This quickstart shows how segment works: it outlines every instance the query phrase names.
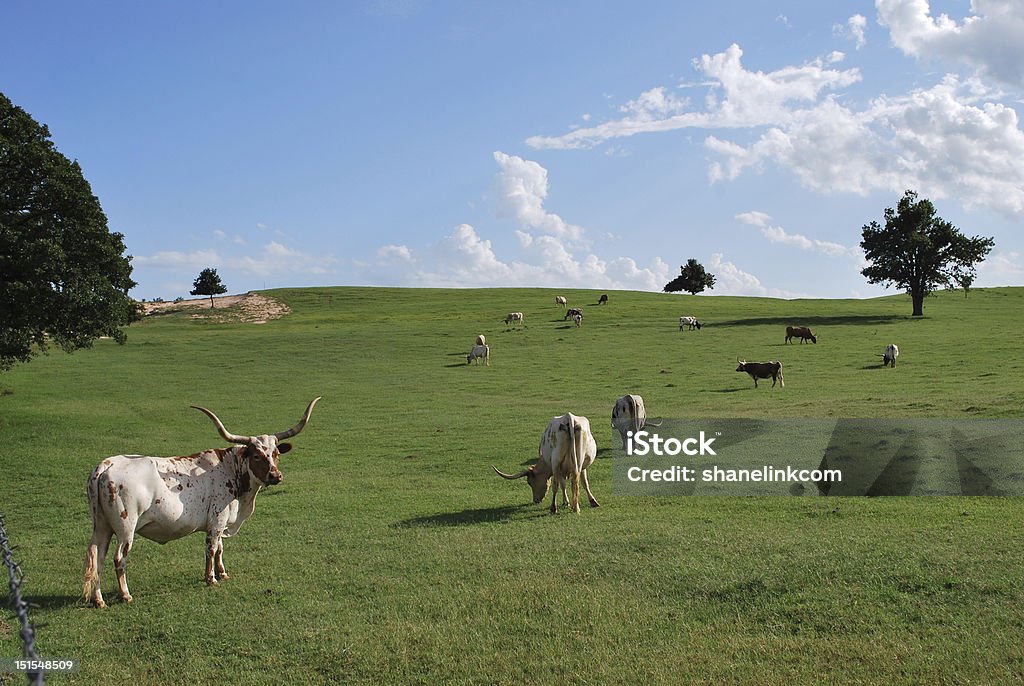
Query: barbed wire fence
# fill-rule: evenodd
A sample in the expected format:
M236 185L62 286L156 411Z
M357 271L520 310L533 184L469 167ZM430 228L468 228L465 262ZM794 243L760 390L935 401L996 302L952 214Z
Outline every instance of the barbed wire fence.
M35 632L28 616L29 605L23 598L21 594L21 588L24 581L24 574L19 565L14 559L13 552L7 536L3 514L0 512L0 555L8 571L11 604L20 624L20 633L23 644L23 657L32 660L41 660L35 645ZM40 670L27 672L28 682L32 684L44 684L44 673Z

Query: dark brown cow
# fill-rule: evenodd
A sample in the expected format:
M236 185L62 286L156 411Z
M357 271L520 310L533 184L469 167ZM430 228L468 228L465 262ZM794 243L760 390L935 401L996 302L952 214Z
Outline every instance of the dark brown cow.
M801 327L787 326L786 333L785 343L790 343L792 338L797 337L801 339L801 344L809 340L816 345L817 340L815 336L808 327Z
M601 305L603 304L607 304L609 299L607 294L602 294L599 299L598 304Z
M756 389L758 385L758 378L762 379L773 378L772 388L778 382L781 387L784 387L784 380L782 372L782 363L779 361L775 361L756 363L749 363L744 360L738 360L737 372L746 372L754 381Z

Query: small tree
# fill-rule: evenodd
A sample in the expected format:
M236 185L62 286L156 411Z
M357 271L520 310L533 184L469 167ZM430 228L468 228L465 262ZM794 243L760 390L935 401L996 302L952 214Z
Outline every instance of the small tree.
M221 281L216 269L208 268L204 268L200 273L193 283L193 290L189 292L192 295L208 295L211 299L211 308L214 308L214 296L225 293L228 289Z
M130 278L132 269L121 234L109 230L104 212L77 162L71 161L55 148L49 130L0 92L0 372L19 361L24 362L53 343L68 352L90 346L96 338L107 335L122 344L126 337L121 327L136 319L136 304L127 292L137 284Z
M713 289L715 281L714 275L706 272L702 264L692 257L681 269L681 274L664 286L664 292L672 292L685 291L694 295L705 290L705 288Z
M917 192L907 190L895 209L886 207L884 228L874 221L863 227L861 246L870 265L861 271L870 283L882 283L886 288L894 285L905 290L912 297L913 316L923 316L923 299L939 286L952 287L957 284L968 288L976 276L975 265L983 260L993 247L993 238L979 237L968 238L949 222L937 216L934 205L927 199L918 200Z

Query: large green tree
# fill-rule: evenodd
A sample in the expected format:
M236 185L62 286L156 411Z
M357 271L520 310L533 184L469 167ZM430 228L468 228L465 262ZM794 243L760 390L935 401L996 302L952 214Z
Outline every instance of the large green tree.
M214 306L214 296L225 293L228 289L222 282L216 270L212 268L204 268L194 281L191 295L206 295L210 296L212 309Z
M55 148L48 130L0 92L0 370L26 361L52 343L69 352L89 346L97 338L107 335L122 343L126 339L122 328L136 317L136 305L127 293L135 285L122 234L109 231L105 214L77 162L68 159Z
M685 265L681 266L681 274L664 286L663 291L670 292L686 291L694 295L705 290L705 288L713 289L715 278L713 274L708 273L700 262L694 258L690 258Z
M870 265L861 271L870 283L881 283L887 288L894 285L905 290L912 298L913 316L923 316L923 299L939 287L953 287L972 283L976 274L975 264L982 262L994 245L993 239L979 236L968 238L949 222L939 217L931 201L919 198L916 192L907 190L895 209L887 207L884 212L884 227L875 221L863 226L861 246Z

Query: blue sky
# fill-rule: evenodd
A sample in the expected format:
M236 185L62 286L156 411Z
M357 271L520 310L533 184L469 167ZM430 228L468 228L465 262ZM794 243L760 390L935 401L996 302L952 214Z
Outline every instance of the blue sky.
M80 162L114 229L125 234L140 298L186 296L199 270L215 266L231 292L289 286L331 285L588 287L658 290L693 256L719 277L713 293L797 297L866 297L885 293L861 277L860 230L913 187L966 234L994 236L997 247L979 271L978 285L1024 285L1024 134L1019 121L1024 83L1024 0L826 2L480 2L389 0L338 2L15 2L0 7L0 90L49 128L59 150Z

